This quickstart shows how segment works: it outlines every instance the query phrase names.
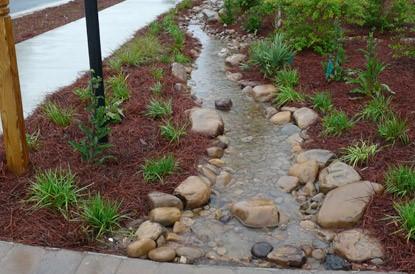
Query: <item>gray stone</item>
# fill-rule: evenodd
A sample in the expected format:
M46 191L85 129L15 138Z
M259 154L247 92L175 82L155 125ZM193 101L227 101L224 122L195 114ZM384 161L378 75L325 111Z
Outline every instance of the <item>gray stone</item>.
M266 258L269 253L273 250L273 247L270 243L266 242L258 242L254 244L251 249L251 253L255 258L259 258L263 259Z
M135 233L138 239L147 239L157 240L157 239L160 235L164 233L164 229L159 223L155 223L150 221L145 221L145 222L141 224Z
M301 131L301 129L295 125L290 123L288 124L286 124L280 129L282 134L289 136L294 135L292 134L300 133Z
M215 22L219 20L219 16L218 12L208 9L203 9L202 12L203 15L208 22Z
M255 86L252 91L252 95L255 101L260 102L266 102L270 101L277 90L275 86L270 84L266 84L268 85L263 85Z
M226 76L228 80L235 82L237 82L242 79L243 75L241 73L237 72L236 73L226 72Z
M235 54L226 58L225 61L226 64L232 66L236 66L240 64L240 63L246 59L246 55L242 54Z
M332 152L328 150L318 149L312 149L301 153L297 156L296 160L300 163L305 162L309 160L316 160L318 163L320 167L322 167L326 166L327 162L335 156L336 155Z
M215 100L215 108L219 110L225 111L229 111L232 107L233 104L231 99L227 98L225 99L221 99Z
M183 82L186 82L187 80L187 74L186 67L183 65L179 63L173 63L172 66L172 75L178 79Z
M190 112L190 118L192 125L191 129L193 132L213 137L223 134L224 130L224 123L221 117L217 111L209 109L201 108L193 108Z
M175 196L173 195L160 192L152 192L148 194L148 200L149 198L151 208L166 207L175 207L181 210L183 209L183 205L181 200Z
M35 273L36 274L57 274L55 273L64 274L73 274L77 268L81 261L83 257L83 253L67 250L57 249L53 249L47 251L42 258L41 262Z
M277 113L278 113L278 110L276 108L269 106L271 107L266 107L265 111L265 115L266 119L269 119Z
M268 260L277 264L284 267L301 267L306 261L306 257L304 251L294 246L289 245L285 245L275 249L270 253L267 255Z
M299 128L303 129L307 128L316 122L318 118L318 114L314 111L311 109L304 107L302 107L294 112L293 115L296 122Z
M320 192L326 193L331 190L335 188L359 181L361 180L361 176L356 172L354 168L344 163L339 161L335 161L326 168L321 171L319 176L320 188Z
M185 257L191 261L194 261L204 256L204 254L203 250L199 248L193 247L182 246L177 248L176 251L177 256L181 256Z
M16 244L16 245L9 250L9 251L1 261L1 273L7 274L26 273L24 274L34 273L37 268L39 267L42 257L45 253L45 249L38 247L32 247L28 248L24 245Z
M342 270L351 270L352 266L351 264L342 258L338 256L333 254L330 254L325 257L325 259L324 266L326 270L333 270L337 271Z
M282 176L277 182L277 184L283 191L288 193L295 189L298 185L299 184L299 180L297 177L291 176Z
M227 186L231 181L232 180L232 176L229 172L225 171L222 171L216 179L216 183L219 185Z
M148 254L148 256L151 260L159 262L170 262L174 260L176 256L176 253L174 249L170 247L158 247L158 248L151 250Z
M185 208L190 209L198 208L205 205L209 200L211 193L211 188L207 185L203 179L197 176L190 176L184 181L175 189L174 194L182 198L185 202Z

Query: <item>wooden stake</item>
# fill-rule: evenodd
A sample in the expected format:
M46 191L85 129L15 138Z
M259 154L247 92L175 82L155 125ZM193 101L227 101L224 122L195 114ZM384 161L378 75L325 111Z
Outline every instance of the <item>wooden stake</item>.
M12 26L12 21L9 15L9 7L8 9L9 0L0 0L0 111L2 123L7 165L8 169L16 175L20 175L26 172L28 165L28 151L26 141L24 123L19 80L16 58L14 38Z

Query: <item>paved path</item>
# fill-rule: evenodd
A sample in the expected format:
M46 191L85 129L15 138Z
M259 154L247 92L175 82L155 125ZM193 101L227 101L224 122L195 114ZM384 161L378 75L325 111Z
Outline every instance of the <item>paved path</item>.
M57 2L61 2L63 0L10 0L10 11L13 15L13 13L22 12L49 5Z
M134 259L119 256L107 255L85 252L77 252L68 250L38 247L4 242L0 241L0 273L3 274L304 274L308 273L323 274L344 274L348 273L375 274L375 272L313 271L248 268L233 267L201 266L185 265L165 263L157 263L146 260Z

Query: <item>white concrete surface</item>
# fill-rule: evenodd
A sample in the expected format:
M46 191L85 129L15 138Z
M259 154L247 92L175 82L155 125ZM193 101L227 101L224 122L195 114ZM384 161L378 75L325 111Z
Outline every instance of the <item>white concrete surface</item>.
M10 5L11 16L13 19L28 15L41 10L62 5L63 5L72 1L74 0L39 0L35 1L35 0L31 1L23 0L11 0Z

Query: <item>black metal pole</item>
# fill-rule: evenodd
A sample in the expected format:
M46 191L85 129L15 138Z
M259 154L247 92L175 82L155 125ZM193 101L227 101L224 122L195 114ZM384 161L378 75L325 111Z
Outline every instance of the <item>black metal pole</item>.
M88 41L89 60L90 66L92 72L92 76L101 80L98 86L94 91L95 94L98 98L98 107L105 106L105 102L104 83L103 79L102 58L100 36L97 0L85 0L85 12Z

